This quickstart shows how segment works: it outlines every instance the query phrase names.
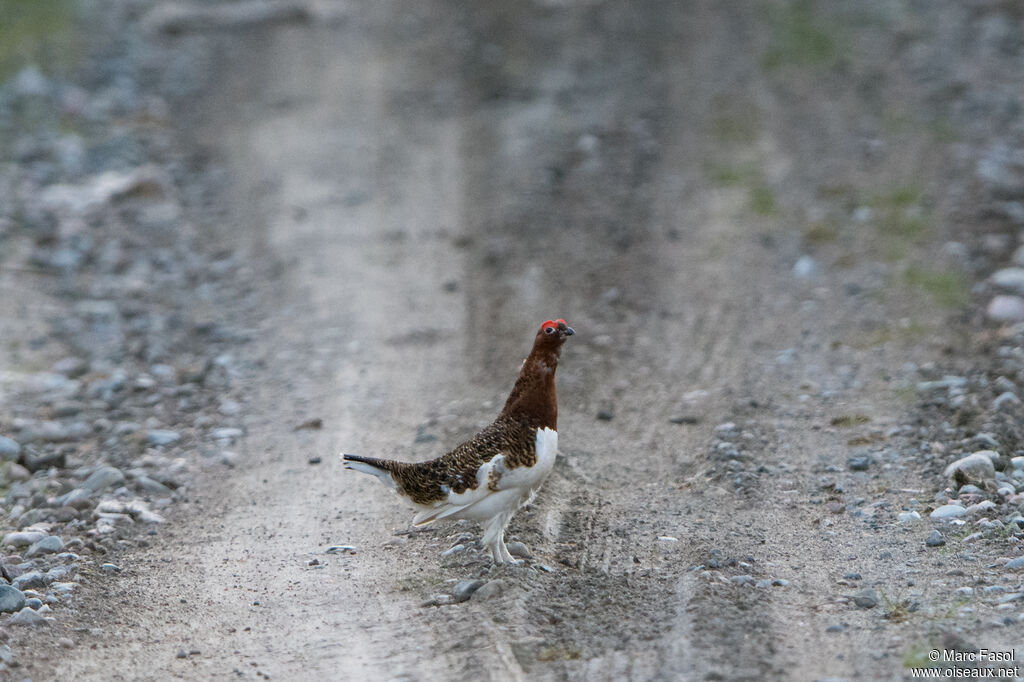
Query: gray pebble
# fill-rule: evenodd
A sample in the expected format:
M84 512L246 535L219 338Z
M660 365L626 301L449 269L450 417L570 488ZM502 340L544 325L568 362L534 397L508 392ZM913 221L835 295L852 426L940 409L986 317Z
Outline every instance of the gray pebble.
M739 575L730 577L730 581L736 584L740 585L755 584L756 582L752 576L748 575Z
M486 583L480 587L473 593L473 601L484 601L500 597L505 588L504 582L499 580L494 580Z
M137 476L136 483L145 491L161 497L169 497L174 493L171 489L162 483L148 476Z
M2 545L24 546L28 546L33 544L47 536L43 531L18 531L8 533L3 537Z
M906 512L901 512L897 515L897 519L899 523L910 523L922 519L919 513L915 511L904 511Z
M803 255L797 260L792 269L793 275L802 279L812 278L817 272L817 265L814 259L807 255Z
M760 588L766 588L772 586L772 580L768 579L761 579L756 582L755 587Z
M34 598L27 598L25 601L25 606L37 611L44 605L41 599L33 597Z
M524 543L517 541L509 542L507 546L510 555L526 559L531 559L532 555L527 547Z
M925 539L925 544L930 547L938 547L946 544L945 540L941 533L937 530L932 530L928 537Z
M1024 556L1020 556L1011 560L1004 565L1005 569L1015 570L1024 568Z
M1024 295L1024 268L1018 267L1012 267L999 270L990 276L990 281L996 286L1006 290L1020 295Z
M21 447L19 443L8 437L4 436L0 436L0 460L7 461L16 461L20 455L21 451Z
M32 626L48 624L44 617L32 609L26 606L19 611L8 618L6 623L11 625Z
M111 563L103 563L100 567L101 571L105 573L119 573L122 569L115 564Z
M233 441L243 436L243 431L238 428L224 427L222 428L218 428L211 431L210 436L215 440Z
M463 602L469 600L477 590L485 584L483 580L475 579L473 580L463 580L456 583L452 591L452 597L457 602Z
M325 553L330 554L353 554L356 552L356 548L354 546L344 545L337 545L328 547Z
M124 474L117 468L110 466L102 466L91 474L82 485L83 489L96 493L100 492L109 487L121 485L125 479Z
M843 625L839 624L834 624L827 627L826 630L827 633L840 633L845 629Z
M466 546L460 543L455 545L441 553L440 557L447 557L461 552L465 550Z
M17 577L12 581L12 585L17 589L22 590L32 588L44 588L46 584L45 576L39 571L29 571Z
M941 519L958 518L964 516L966 513L966 509L960 505L946 504L935 509L930 515L931 518Z
M989 318L997 322L1017 322L1024 321L1024 299L1018 296L1008 295L996 295L990 302L986 311Z
M181 436L178 432L171 430L154 429L147 432L146 437L146 442L151 445L158 446L158 447L172 444L180 440Z
M16 612L23 608L26 604L26 599L23 593L16 588L5 584L0 584L0 612Z
M848 580L862 580L862 575L857 572L846 572L843 577Z
M64 548L64 544L61 538L57 536L47 536L39 540L29 547L25 554L25 558L31 558L43 554L51 554L61 552Z
M857 455L855 456L849 457L847 463L850 470L855 471L865 471L870 467L871 459L868 455Z
M853 600L856 606L860 608L868 609L876 607L880 601L879 595L874 589L866 588L859 591L853 595Z

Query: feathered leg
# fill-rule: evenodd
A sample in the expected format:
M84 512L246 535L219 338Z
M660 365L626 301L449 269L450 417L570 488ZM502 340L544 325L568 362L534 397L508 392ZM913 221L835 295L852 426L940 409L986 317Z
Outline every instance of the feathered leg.
M504 530L515 510L501 513L493 517L486 525L484 534L481 540L482 545L490 551L494 563L500 564L505 563L518 565L524 563L523 560L516 560L510 554L504 541Z

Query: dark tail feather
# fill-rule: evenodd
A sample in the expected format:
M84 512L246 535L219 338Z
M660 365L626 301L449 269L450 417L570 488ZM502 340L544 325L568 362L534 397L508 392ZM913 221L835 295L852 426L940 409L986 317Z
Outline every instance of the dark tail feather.
M342 458L344 463L345 468L354 470L373 475L388 484L394 486L395 482L391 474L393 463L386 460L349 454L342 454Z

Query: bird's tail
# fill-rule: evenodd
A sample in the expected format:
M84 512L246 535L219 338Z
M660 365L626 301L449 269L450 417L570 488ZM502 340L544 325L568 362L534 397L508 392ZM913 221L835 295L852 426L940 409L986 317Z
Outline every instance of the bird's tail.
M395 487L395 482L391 474L391 470L393 463L386 460L349 454L342 454L342 458L345 468L354 470L373 475L389 486Z

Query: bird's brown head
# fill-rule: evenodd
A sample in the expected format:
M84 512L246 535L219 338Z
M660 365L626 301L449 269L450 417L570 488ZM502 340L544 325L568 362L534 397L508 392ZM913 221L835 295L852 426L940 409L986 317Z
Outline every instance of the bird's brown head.
M535 347L558 348L564 343L566 338L575 334L575 331L567 325L564 319L559 318L555 320L548 320L543 323L538 331L535 341Z

